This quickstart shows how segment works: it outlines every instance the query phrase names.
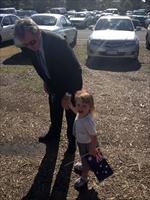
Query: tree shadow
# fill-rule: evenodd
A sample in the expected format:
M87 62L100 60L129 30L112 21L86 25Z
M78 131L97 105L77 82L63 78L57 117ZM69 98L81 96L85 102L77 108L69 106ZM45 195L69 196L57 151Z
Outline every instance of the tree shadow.
M53 140L48 144L46 144L46 153L42 161L37 174L31 187L26 196L21 199L23 200L48 200L50 195L50 191L52 182L53 175L55 168L58 153L59 145L59 140Z
M141 65L138 60L129 59L123 58L99 58L95 57L97 58L88 58L86 61L86 66L91 69L96 70L100 70L116 72L123 72L136 71L140 69L141 67Z
M18 53L14 55L13 55L5 60L3 62L4 65L30 65L31 63L30 59L24 54L24 53L20 52Z
M98 198L98 194L93 188L91 189L87 189L79 193L78 198L77 196L76 200L100 200L99 196Z

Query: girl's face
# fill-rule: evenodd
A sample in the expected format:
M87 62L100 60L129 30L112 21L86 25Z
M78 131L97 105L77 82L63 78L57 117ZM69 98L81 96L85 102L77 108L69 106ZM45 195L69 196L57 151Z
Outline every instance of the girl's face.
M76 109L79 115L79 117L83 117L87 115L88 113L89 115L90 109L90 105L88 103L84 103L81 99L77 99L76 102Z

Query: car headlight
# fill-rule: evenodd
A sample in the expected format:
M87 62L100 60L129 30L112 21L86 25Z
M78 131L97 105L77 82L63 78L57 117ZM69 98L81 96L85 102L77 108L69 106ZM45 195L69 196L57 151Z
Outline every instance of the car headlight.
M138 44L138 40L130 40L132 41L127 41L125 42L125 46L134 46Z
M102 40L96 40L90 39L92 40L89 40L90 45L98 46L102 46L104 43L104 41Z

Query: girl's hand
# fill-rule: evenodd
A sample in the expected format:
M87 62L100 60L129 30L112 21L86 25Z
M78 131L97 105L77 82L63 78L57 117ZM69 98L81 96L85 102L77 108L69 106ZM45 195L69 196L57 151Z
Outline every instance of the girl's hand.
M95 157L97 161L97 162L101 160L102 160L103 156L102 153L99 148L93 148L95 149L91 148L90 147L89 154Z
M102 160L103 156L102 152L101 152L100 148L96 148L96 157L95 155L97 162L101 160Z
M96 157L96 148L90 148L89 150L89 154L95 157Z

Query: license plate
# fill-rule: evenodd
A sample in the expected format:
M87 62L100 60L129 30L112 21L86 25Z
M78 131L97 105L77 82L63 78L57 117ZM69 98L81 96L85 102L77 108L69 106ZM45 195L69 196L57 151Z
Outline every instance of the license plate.
M117 55L117 52L112 50L108 51L107 50L107 54L112 55Z

